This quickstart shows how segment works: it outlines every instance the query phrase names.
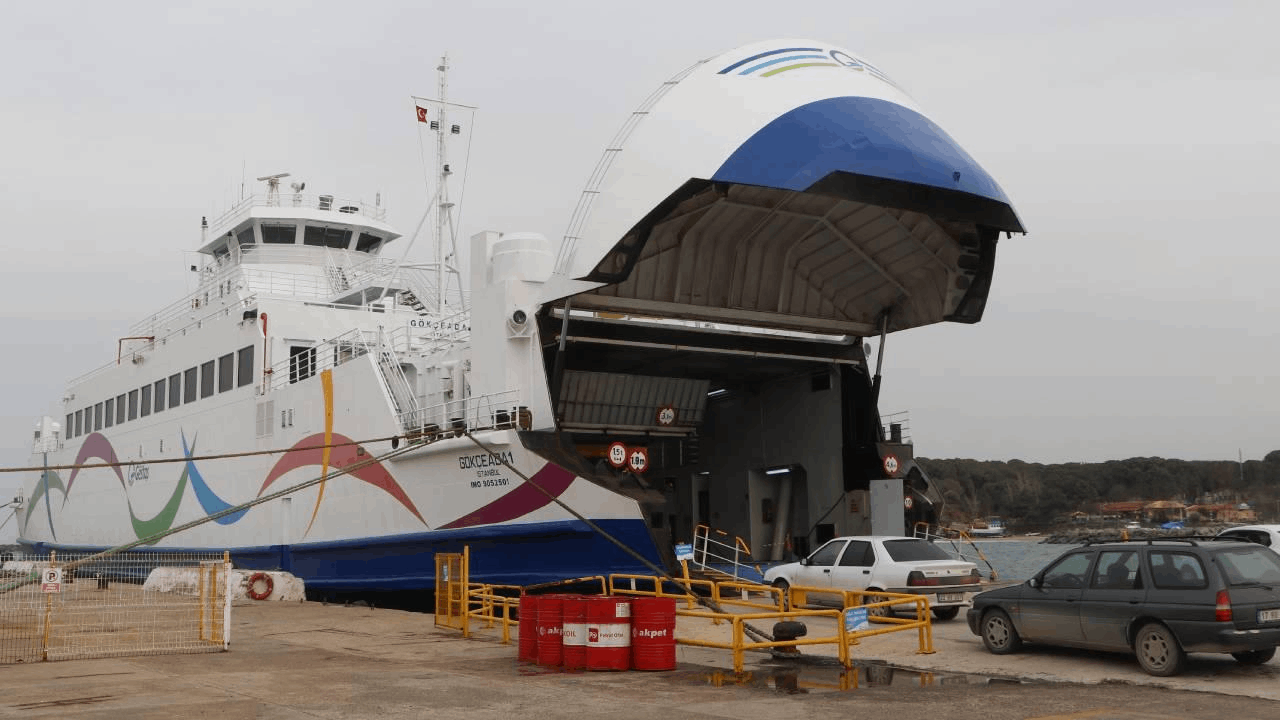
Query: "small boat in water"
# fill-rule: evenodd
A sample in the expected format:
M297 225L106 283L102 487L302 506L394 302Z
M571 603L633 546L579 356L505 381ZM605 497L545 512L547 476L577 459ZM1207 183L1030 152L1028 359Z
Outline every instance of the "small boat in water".
M1006 536L1008 532L1004 522L1000 517L992 517L984 520L975 520L971 525L969 532L971 537L980 537L985 538Z

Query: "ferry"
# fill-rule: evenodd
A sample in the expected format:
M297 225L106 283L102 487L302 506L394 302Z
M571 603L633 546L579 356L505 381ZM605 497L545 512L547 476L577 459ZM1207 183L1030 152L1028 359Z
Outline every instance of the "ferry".
M155 552L228 549L240 568L289 570L316 591L419 590L435 586L434 553L470 547L472 580L523 585L612 571L650 573L701 527L713 527L769 560L789 560L839 535L900 534L928 505L929 487L898 424L881 419L878 397L888 334L941 322L977 323L984 313L1000 237L1025 230L1001 187L880 68L848 50L820 41L786 39L750 44L695 63L665 82L627 119L593 171L561 239L513 229L473 234L466 293L445 233L437 231L436 262L409 266L394 259L403 240L379 200L318 193L284 174L263 176L261 190L202 225L197 289L122 332L105 365L67 383L60 416L39 419L19 517L21 545L36 551L95 551L141 542ZM419 105L417 119L438 135L437 229L449 226L447 135L457 133L442 81L438 101ZM880 338L874 364L866 339Z

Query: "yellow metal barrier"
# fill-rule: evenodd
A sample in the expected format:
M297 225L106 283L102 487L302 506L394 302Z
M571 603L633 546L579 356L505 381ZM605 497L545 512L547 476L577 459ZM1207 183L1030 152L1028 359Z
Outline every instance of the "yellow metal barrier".
M715 625L725 622L732 624L728 642L676 637L677 644L724 649L733 653L734 672L743 672L745 651L835 644L840 665L851 669L850 646L859 644L862 638L903 631L917 630L920 654L933 653L931 616L927 596L850 590L833 593L830 588L792 586L784 593L781 589L749 582L696 580L677 580L656 576L617 574L605 578L597 576L537 586L541 588L601 578L603 593L672 598L696 603L695 588L702 591L717 607L734 606L754 611L744 613L695 609L677 609L677 616L708 619ZM437 590L436 625L456 628L469 638L471 620L484 621L489 628L501 623L503 644L510 643L510 628L520 622L511 618L519 597L511 595L529 589L516 586L469 583L469 547L459 554L436 554ZM785 640L749 640L746 625L752 621L777 621L824 617L835 621L835 635L809 636ZM829 609L796 609L806 604L810 593L839 594L842 607ZM845 614L856 608L866 608L868 625L867 629L848 629ZM891 614L893 607L902 605L914 606L914 617L897 617ZM668 592L663 585L671 582L686 586L682 592ZM754 599L753 594L768 597L767 603ZM891 612L884 615L873 614L878 608Z
M689 584L706 588L706 595L721 606L736 606L759 610L751 613L719 612L709 610L677 609L678 616L708 618L715 626L725 621L733 624L729 643L676 637L676 643L730 650L734 655L734 672L742 672L745 650L796 647L802 645L836 644L840 663L850 669L849 646L859 644L862 638L910 630L917 630L920 655L935 653L932 638L932 620L927 596L923 595L851 590L834 592L829 588L791 586L784 595L782 589L752 583L727 581L719 582L693 580ZM745 623L751 620L784 620L805 617L824 617L834 619L838 627L835 636L797 638L793 640L746 642ZM609 588L612 593L695 600L692 590L688 593L667 593L662 589L663 583L671 581L655 576L616 574L609 577ZM868 623L887 626L850 631L845 629L845 612L858 607L867 608ZM794 609L807 604L809 593L841 596L842 609ZM897 617L892 614L894 606L909 605L915 609L914 617ZM766 603L750 600L752 593L773 597L772 602ZM878 609L888 611L885 615L872 614Z
M467 592L469 588L469 547L464 547L463 553L439 553L435 555L436 581L435 625L449 627L462 631L463 637L469 637L468 608Z

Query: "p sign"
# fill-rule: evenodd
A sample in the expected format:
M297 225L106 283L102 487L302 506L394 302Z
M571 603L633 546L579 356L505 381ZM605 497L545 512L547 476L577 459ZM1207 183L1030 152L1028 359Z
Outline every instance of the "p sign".
M628 458L628 451L626 446L621 442L613 442L608 446L607 455L608 460L611 465L616 468L622 468L627 464Z
M60 568L46 568L42 571L41 582L41 587L43 592L48 593L60 593L63 576L63 570Z
M646 448L633 448L628 458L628 466L630 470L636 473L644 473L648 466L648 457Z

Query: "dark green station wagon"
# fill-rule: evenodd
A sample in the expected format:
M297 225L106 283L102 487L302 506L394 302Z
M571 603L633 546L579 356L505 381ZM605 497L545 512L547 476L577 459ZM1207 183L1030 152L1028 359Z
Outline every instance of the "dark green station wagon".
M1195 539L1165 539L1094 544L1068 551L1024 583L977 594L967 615L969 627L993 654L1018 652L1024 642L1134 653L1143 669L1152 675L1167 676L1182 672L1188 652L1230 653L1240 663L1261 664L1271 660L1280 641L1280 555L1258 545L1231 540Z

